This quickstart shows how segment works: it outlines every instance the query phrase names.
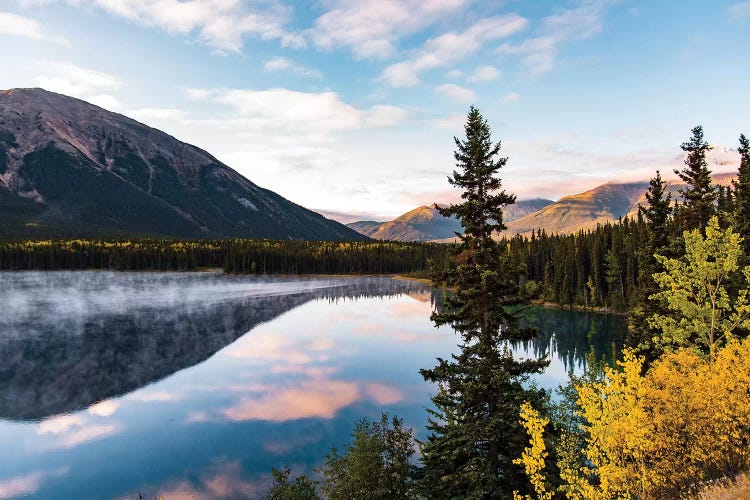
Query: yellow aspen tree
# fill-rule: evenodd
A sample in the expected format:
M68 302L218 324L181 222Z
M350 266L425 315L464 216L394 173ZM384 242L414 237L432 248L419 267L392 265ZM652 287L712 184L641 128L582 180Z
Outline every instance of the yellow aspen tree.
M521 424L529 435L529 445L524 450L521 457L513 460L513 464L523 465L527 476L537 496L521 495L516 491L512 492L515 500L549 500L553 499L553 492L547 491L546 478L542 472L545 467L545 461L548 456L544 439L544 428L549 424L549 419L541 417L528 401L521 405L520 419Z

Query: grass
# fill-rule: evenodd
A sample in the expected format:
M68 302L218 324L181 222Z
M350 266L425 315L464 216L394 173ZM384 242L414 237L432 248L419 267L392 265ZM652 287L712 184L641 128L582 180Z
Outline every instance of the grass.
M750 499L750 474L744 473L731 480L722 481L718 481L705 487L695 498L701 500L725 500Z

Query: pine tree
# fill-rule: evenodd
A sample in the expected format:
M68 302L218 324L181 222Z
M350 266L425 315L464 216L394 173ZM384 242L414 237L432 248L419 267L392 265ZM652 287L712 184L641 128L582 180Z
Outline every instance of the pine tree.
M664 254L666 248L670 245L669 234L670 230L669 225L671 210L671 194L666 191L667 184L657 170L655 177L650 180L649 188L646 193L647 207L639 206L639 213L643 216L648 232L648 240L643 247L639 256L640 264L640 271L638 279L640 286L639 303L628 311L628 325L627 344L636 350L638 354L644 356L646 368L656 359L661 351L652 341L659 333L658 329L650 327L646 319L663 311L661 304L657 301L647 299L652 295L658 292L658 286L653 277L654 273L663 271L663 267L659 264L655 257L657 253Z
M741 159L737 179L734 186L734 228L744 239L743 243L745 254L750 256L750 142L743 133L739 138L740 146L737 151L741 154Z
M463 189L463 202L439 210L445 217L458 216L465 230L453 257L456 267L447 272L446 281L454 286L455 294L447 299L443 312L432 314L436 326L450 324L462 337L461 351L450 360L439 359L435 369L421 370L425 379L439 384L428 426L431 434L421 449L424 468L423 489L430 498L509 498L514 490L528 491L529 487L522 468L512 461L522 453L527 441L519 420L520 405L526 400L538 407L543 392L525 388L523 384L530 374L541 372L548 362L536 359L521 361L514 359L508 342L530 340L535 336L534 330L521 326L519 309L524 303L520 293L516 269L512 268L510 256L492 237L493 232L504 229L502 208L515 202L515 196L501 190L501 179L495 175L507 163L507 158L499 157L500 143L493 144L489 126L477 109L471 107L465 128L466 140L455 138L457 167L449 181L453 186Z
M711 182L711 172L708 168L706 155L712 148L704 139L703 126L696 126L692 131L692 138L680 146L688 155L683 169L674 171L688 185L679 191L684 201L680 206L678 213L683 230L699 229L703 233L709 219L715 212L714 203L716 199L716 192Z
M671 194L666 191L667 184L662 178L658 169L655 177L650 180L649 188L646 193L647 207L639 206L639 213L643 216L649 231L650 242L649 240L651 254L667 245L668 230L667 225L671 211Z

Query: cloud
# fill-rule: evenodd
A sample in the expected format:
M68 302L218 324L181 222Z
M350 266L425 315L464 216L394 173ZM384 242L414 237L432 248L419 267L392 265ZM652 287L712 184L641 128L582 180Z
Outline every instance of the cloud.
M450 32L428 40L418 52L414 58L391 65L382 72L381 78L390 85L394 87L407 87L416 85L419 81L419 74L423 71L448 65L460 60L477 51L487 42L508 37L524 29L527 24L527 20L515 14L511 14L503 16L484 18L460 33Z
M370 108L361 108L345 103L335 92L302 92L279 88L266 90L218 89L188 89L187 96L195 100L205 100L229 106L236 112L236 116L245 126L249 126L259 132L283 131L293 135L302 132L317 134L336 131L388 127L397 125L407 119L409 113L401 107L385 105L377 105Z
M501 101L503 102L510 103L519 101L521 96L518 92L511 92L501 97Z
M289 72L301 76L322 79L323 75L320 71L300 65L289 59L284 57L275 57L265 62L264 66L264 70L268 72Z
M491 81L496 79L500 76L500 72L496 68L492 66L483 66L476 68L473 74L469 77L469 81L476 82L486 82Z
M438 128L443 129L453 130L457 132L462 130L464 125L466 121L466 114L462 113L457 113L431 120L432 125Z
M182 398L182 396L166 391L156 391L154 392L137 392L129 396L129 399L136 401L147 402L169 402L180 401Z
M515 55L520 57L525 68L532 74L536 75L545 73L553 69L559 49L559 45L572 40L585 40L598 33L603 29L601 20L608 2L604 0L584 0L577 8L565 9L544 18L536 36L527 39L517 44L506 43L499 47L498 52L502 54Z
M212 500L218 498L259 498L268 493L269 479L264 476L261 480L249 481L243 478L244 472L241 463L237 461L219 463L197 473L197 477L190 480L181 479L177 481L172 480L156 487L148 486L142 488L145 492L144 497L162 498L172 500Z
M234 421L257 420L265 420L281 422L306 418L333 418L340 409L353 403L360 398L360 389L357 384L349 382L326 380L307 380L295 386L284 388L276 388L271 392L255 397L246 397L236 405L225 410L224 414L227 419Z
M69 472L68 466L49 471L36 471L21 475L0 480L0 500L29 495L35 493L46 479L63 476Z
M46 419L37 425L37 434L41 435L50 434L57 436L56 441L50 445L54 448L71 448L90 441L97 440L117 432L119 428L116 423L104 424L89 424L85 416L80 415L62 415ZM117 410L118 404L109 400L90 406L89 411L90 415L97 417L109 417Z
M68 46L70 45L69 41L63 37L59 37L48 35L39 22L33 19L15 14L6 12L0 12L0 36L16 36L41 41L48 41Z
M444 84L435 87L435 91L440 94L455 100L466 102L472 101L476 101L477 97L472 90L455 84Z
M58 434L66 432L71 428L84 425L85 421L83 417L79 415L59 415L61 416L52 417L40 422L37 429L37 433L41 435L46 434Z
M323 4L327 11L318 18L308 34L317 47L328 50L344 47L350 48L357 59L388 57L394 53L399 40L423 29L441 19L463 8L471 0L324 0Z
M221 51L237 52L241 50L244 38L249 36L265 40L279 40L282 46L297 48L305 46L304 38L300 34L287 31L285 26L292 16L292 9L274 0L259 2L246 2L235 0L76 0L72 5L84 5L98 8L114 15L122 17L143 26L158 28L172 35L186 35L195 33L202 42Z
M78 430L70 433L67 435L60 441L59 446L63 448L72 448L84 443L101 439L118 431L118 427L114 424L104 424L102 425L95 425L85 426Z
M116 111L122 108L121 102L110 93L122 88L124 83L116 77L107 73L79 66L69 63L45 62L39 64L47 74L38 76L34 79L34 83L38 86L48 90L83 99L110 110Z
M357 211L355 210L345 212L328 210L312 208L312 210L322 215L327 218L346 224L359 221L368 220L376 220L378 215L368 212Z
M750 18L750 1L746 1L733 4L726 10L731 18L736 19Z
M105 400L90 406L88 410L89 414L96 416L107 417L111 416L119 409L120 403L116 401L112 400Z

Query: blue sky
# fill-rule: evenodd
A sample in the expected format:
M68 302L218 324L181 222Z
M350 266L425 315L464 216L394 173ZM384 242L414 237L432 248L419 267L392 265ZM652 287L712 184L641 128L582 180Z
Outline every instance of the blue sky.
M711 164L715 172L736 169L738 133L750 133L750 1L676 1L642 2L623 0L520 1L424 0L321 0L313 3L267 0L1 0L0 5L0 88L38 86L84 99L135 118L203 148L255 182L309 208L361 218L389 219L418 205L457 198L445 179L453 167L453 135L460 135L467 108L474 103L487 118L510 160L502 175L507 188L523 198L560 196L583 191L606 181L644 180L658 168L667 173L681 164L679 144L688 138L692 126L703 123L708 140L715 145Z

